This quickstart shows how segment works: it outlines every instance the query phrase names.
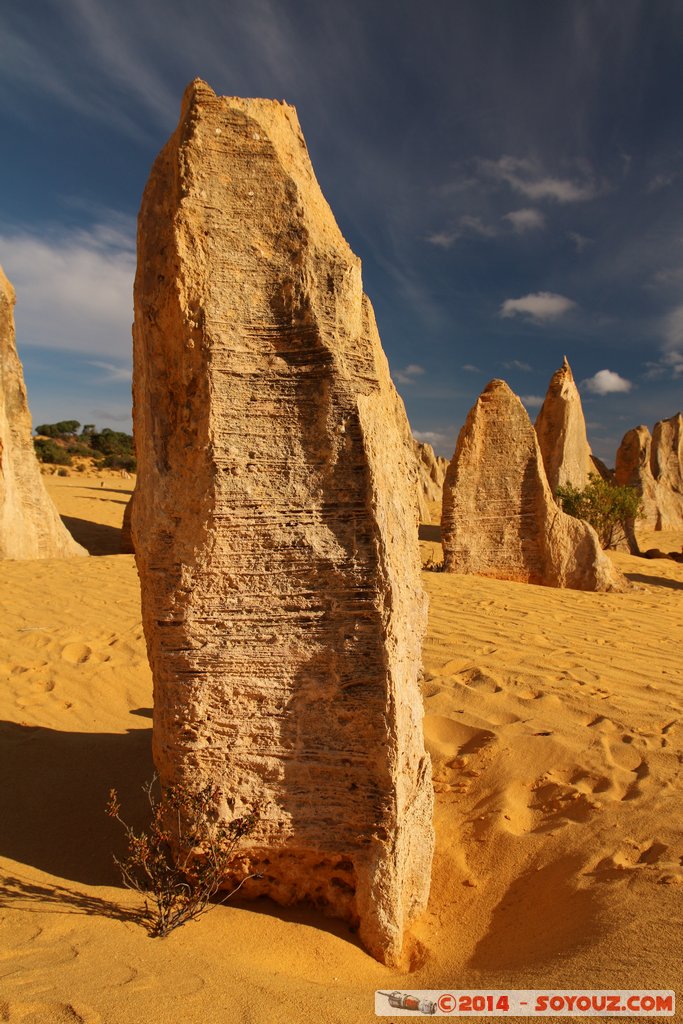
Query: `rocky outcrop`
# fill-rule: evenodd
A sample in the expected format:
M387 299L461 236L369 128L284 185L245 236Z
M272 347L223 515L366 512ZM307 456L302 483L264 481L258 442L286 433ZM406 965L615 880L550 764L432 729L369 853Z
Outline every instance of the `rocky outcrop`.
M27 400L22 367L16 349L13 308L15 301L14 290L0 267L0 558L22 559L67 557L88 554L73 539L64 526L44 486L32 439L32 422Z
M216 812L231 816L258 802L261 815L225 885L254 874L240 894L265 894L284 905L304 899L356 925L366 947L385 963L399 963L406 928L427 903L433 842L430 762L425 753L417 676L426 617L416 533L414 455L405 410L391 382L370 303L363 293L360 262L346 244L316 181L294 108L280 102L219 97L197 80L185 93L179 126L153 165L139 217L134 337L134 416L138 469L133 515L133 537L142 590L143 620L154 680L154 757L162 783L180 782L195 790L209 782L221 793Z
M569 363L565 357L562 366L553 375L543 404L536 420L535 426L547 479L554 495L560 486L570 485L581 490L589 483L589 475L596 472L587 436L581 400Z
M635 487L641 495L642 519L638 521L654 530L676 529L683 525L683 461L682 418L680 413L675 416L656 423L652 437L646 426L641 425L627 432L622 440L616 456L615 479L618 484Z
M683 526L683 416L679 413L670 418L660 421L655 425L652 436L651 459L651 470L656 483L659 518L661 529L676 529Z
M597 535L590 525L569 516L558 509L546 478L536 434L523 405L503 380L491 380L470 412L458 438L456 450L445 479L442 520L442 538L446 570L551 586L596 591L627 589L628 584L601 549Z
M430 444L413 439L413 443L418 471L417 486L419 518L421 523L439 522L443 488L443 484L448 466L448 460L436 454Z

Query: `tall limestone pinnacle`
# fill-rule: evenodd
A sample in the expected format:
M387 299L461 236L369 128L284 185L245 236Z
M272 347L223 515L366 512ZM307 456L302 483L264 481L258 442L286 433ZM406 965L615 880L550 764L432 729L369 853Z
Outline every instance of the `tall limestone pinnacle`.
M556 505L546 477L536 435L522 402L501 379L490 381L472 408L459 435L455 452L444 482L442 537L446 570L557 587L598 591L627 589L628 584L601 549L596 532L587 523L564 514Z
M67 557L88 554L73 539L63 524L44 486L32 439L32 422L27 400L22 367L16 348L14 317L15 292L0 266L0 558L22 559Z
M421 701L417 681L426 616L416 533L416 468L405 410L390 379L370 303L362 291L360 262L348 247L317 184L294 108L276 101L220 97L198 79L185 92L179 125L154 163L139 215L134 337L134 418L139 470L131 523L142 592L143 621L154 681L154 758L162 783L180 782L195 790L209 782L222 793L216 811L231 817L257 801L261 816L225 886L254 873L240 893L266 894L284 905L304 899L359 926L360 939L376 957L388 964L400 963L406 928L427 904L433 843L430 761L424 750Z
M597 472L587 437L586 427L581 400L568 360L565 356L561 367L556 371L551 379L545 399L536 420L535 427L549 485L554 495L559 486L570 485L581 490L589 483L589 474Z

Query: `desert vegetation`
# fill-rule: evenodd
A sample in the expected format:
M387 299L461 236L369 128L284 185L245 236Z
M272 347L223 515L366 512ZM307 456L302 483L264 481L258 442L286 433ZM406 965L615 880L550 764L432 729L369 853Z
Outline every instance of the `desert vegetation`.
M36 427L34 445L38 459L43 463L61 466L72 466L75 458L91 459L98 468L119 469L136 472L136 461L132 435L105 427L99 432L93 424L85 424L81 429L81 424L75 420L66 420L51 424L45 423Z
M633 522L641 516L641 497L635 488L617 484L591 473L588 485L582 490L567 484L556 489L556 498L563 511L574 517L588 522L596 531L603 549L614 549L626 536L627 523Z
M160 797L155 796L156 776L144 787L151 810L151 820L147 830L137 831L121 817L121 809L116 790L111 789L106 813L121 824L124 829L127 849L123 858L114 857L125 886L142 895L145 901L142 918L152 936L164 937L176 928L206 912L220 889L240 840L252 831L257 819L256 809L226 823L215 812L216 793L210 785L194 793L180 784L162 790ZM235 889L224 895L226 900Z

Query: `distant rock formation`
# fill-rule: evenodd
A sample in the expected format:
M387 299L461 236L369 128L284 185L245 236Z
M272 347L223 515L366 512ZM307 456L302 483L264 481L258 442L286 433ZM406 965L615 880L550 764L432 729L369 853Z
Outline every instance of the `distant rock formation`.
M628 584L601 549L597 535L591 526L562 512L556 504L547 481L536 433L520 400L501 379L490 381L470 412L458 438L456 450L445 479L442 520L442 538L446 570L551 586L596 591L627 589Z
M430 444L412 439L418 467L418 509L421 523L430 523L434 519L439 522L444 480L449 463L447 459L436 455ZM434 515L434 506L438 507L438 513Z
M361 940L380 961L399 963L406 928L427 903L433 842L431 764L425 752L417 677L426 622L415 521L415 458L404 408L391 382L370 303L363 293L360 262L346 244L315 178L294 107L274 101L220 97L198 79L185 92L179 126L156 160L144 195L139 219L134 336L134 416L138 466L132 532L142 589L143 620L154 680L154 758L163 784L182 781L194 790L209 782L222 792L219 814L239 814L256 800L262 812L226 885L257 872L240 893L265 894L285 905L304 899L358 926Z
M618 484L635 487L641 495L643 515L641 523L655 530L678 529L683 523L683 434L682 429L683 417L679 413L669 419L660 421L656 424L652 436L646 426L641 425L628 431L624 436L617 452L615 468L615 479Z
M13 312L15 301L14 290L0 266L0 559L60 558L88 554L73 539L63 524L44 486L32 439L32 423L26 395L22 366L17 354Z
M562 486L569 485L581 490L589 483L589 475L600 471L593 458L587 435L581 400L570 366L565 355L562 366L553 375L543 404L536 420L535 427L547 478L553 494Z

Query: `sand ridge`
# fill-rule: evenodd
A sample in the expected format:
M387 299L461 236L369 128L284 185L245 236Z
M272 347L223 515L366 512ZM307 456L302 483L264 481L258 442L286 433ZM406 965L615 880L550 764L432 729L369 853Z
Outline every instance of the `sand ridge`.
M680 922L683 846L679 827L683 760L683 699L680 681L683 565L610 555L639 588L627 594L591 594L430 572L422 573L432 606L424 659L425 725L437 790L437 848L429 910L414 930L414 971L406 975L384 969L363 951L347 928L302 906L284 910L267 903L227 904L162 940L149 939L135 919L137 900L121 887L110 857L121 837L103 812L109 787L117 786L129 819L144 820L142 783L151 776L150 735L151 681L140 623L139 593L133 557L111 553L134 480L73 474L47 483L62 514L78 521L92 548L110 552L87 559L3 563L0 579L2 693L0 821L0 1019L27 1024L104 1024L322 1021L326 1024L372 1021L375 988L681 987ZM655 534L645 544L679 550L683 536ZM439 558L438 531L421 548Z

